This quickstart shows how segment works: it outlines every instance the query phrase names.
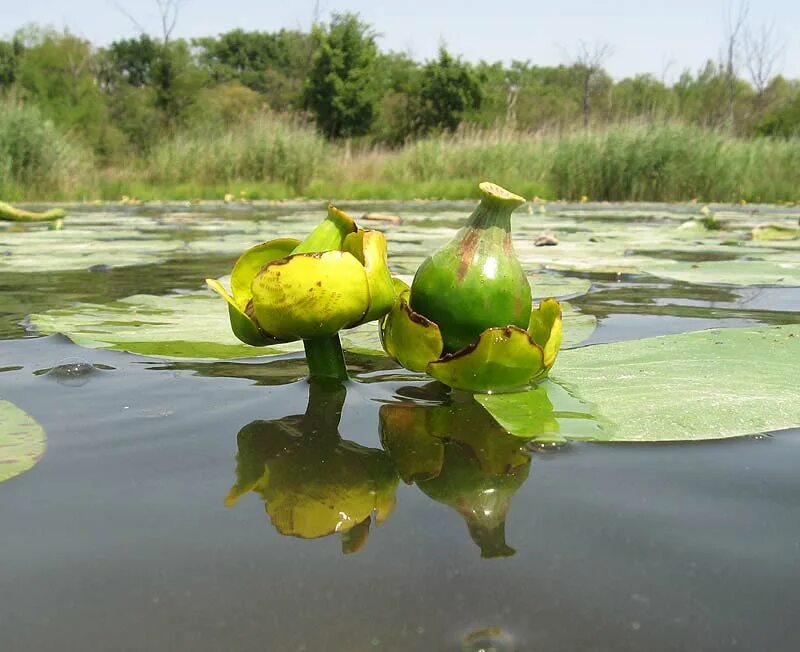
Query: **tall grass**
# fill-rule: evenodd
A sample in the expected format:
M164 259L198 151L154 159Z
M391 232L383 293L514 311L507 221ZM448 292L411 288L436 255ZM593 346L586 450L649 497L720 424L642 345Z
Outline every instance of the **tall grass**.
M144 162L144 179L154 185L171 185L185 183L212 185L250 181L285 184L293 194L302 194L313 179L324 172L323 167L330 154L330 148L326 141L314 131L313 127L289 118L284 118L260 113L252 119L233 125L230 129L205 132L199 129L183 132L157 146L148 160Z
M677 124L627 124L586 131L531 133L468 130L426 139L395 149L329 144L304 122L263 113L222 130L186 130L163 140L146 159L133 158L127 166L98 171L90 156L44 120L36 109L8 102L0 105L0 197L33 199L82 198L87 187L93 195L113 199L125 194L147 198L221 198L227 192L246 191L249 196L278 199L296 197L369 199L462 198L475 195L477 182L488 178L528 197L622 201L764 201L800 201L800 138L785 140L735 138L725 133Z
M338 176L331 179L336 186L346 182L403 188L416 184L422 187L436 181L443 190L451 188L463 193L464 183L471 191L476 180L489 178L525 194L564 199L577 199L586 196L594 200L625 201L683 201L692 199L731 202L740 201L800 201L800 139L784 140L735 138L721 132L674 124L646 124L630 123L600 130L540 133L469 132L423 140L394 152L369 152L338 168Z
M90 179L94 166L92 154L88 149L73 142L47 120L35 106L25 105L11 98L0 99L0 199L58 198L69 192L80 197L82 188Z
M615 127L602 131L572 133L559 139L555 147L550 147L548 180L554 194L560 197L575 198L585 195L597 199L613 201L665 201L697 198L708 201L784 201L800 199L800 140L744 139L730 137L723 133L682 125L647 125L636 124Z

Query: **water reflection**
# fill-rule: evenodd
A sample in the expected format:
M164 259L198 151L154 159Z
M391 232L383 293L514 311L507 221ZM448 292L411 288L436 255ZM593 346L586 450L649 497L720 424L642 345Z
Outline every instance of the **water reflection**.
M238 450L235 482L226 499L226 505L233 505L245 492L254 491L264 500L266 512L274 526L281 534L308 539L340 534L344 554L358 551L366 541L371 523L379 524L390 515L394 507L398 477L389 455L384 450L365 447L343 439L338 430L347 389L341 384L315 380L309 383L308 406L305 415L291 415L276 420L252 422L240 430L237 437Z
M279 534L308 539L339 534L344 554L358 551L366 542L370 529L386 520L394 510L399 480L415 485L430 498L456 511L465 521L469 535L485 558L507 557L516 551L506 543L505 523L512 497L528 477L532 457L526 440L509 434L470 394L452 393L439 383L401 388L394 399L380 406L378 430L382 448L370 448L342 438L339 429L347 387L330 381L310 380L306 414L251 422L239 431L237 438L236 480L225 501L231 507L246 493L255 492L264 502L266 513ZM543 424L554 417L542 415Z
M442 384L432 383L422 388L407 388L401 391L401 401L383 404L380 409L380 432L381 442L394 460L401 478L408 483L413 483L430 498L453 509L465 520L470 537L480 549L482 558L493 558L513 555L516 551L505 542L505 521L512 497L528 477L531 460L530 452L525 448L526 440L511 435L503 428L468 394L448 393ZM416 396L417 402L402 399L402 394Z

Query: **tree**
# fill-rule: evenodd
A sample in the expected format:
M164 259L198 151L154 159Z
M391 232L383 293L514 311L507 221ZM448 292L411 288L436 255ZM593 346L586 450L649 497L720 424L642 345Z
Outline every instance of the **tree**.
M603 65L613 52L608 43L597 43L591 50L584 41L579 41L577 51L573 60L573 65L579 76L582 94L582 111L584 128L588 128L590 119L591 107L591 93L593 84L603 75Z
M749 6L745 1L741 1L736 7L731 3L728 9L725 45L725 67L728 102L728 121L732 131L735 126L735 105L737 85L737 70L743 32L749 11Z
M757 95L759 103L763 105L763 101L767 87L774 75L777 63L783 49L782 45L774 35L774 23L763 23L758 31L747 30L744 37L745 59L750 78Z
M59 33L51 30L39 32L35 37L29 34L25 51L19 62L16 78L23 97L38 104L43 114L65 130L80 132L101 154L106 148L106 142L109 136L106 106L102 95L95 82L94 55L90 43L67 32Z
M131 86L142 87L152 84L153 80L153 71L162 45L145 33L136 38L118 40L111 43L101 54L103 83L113 84L123 81Z
M316 25L312 32L316 50L312 60L311 68L305 87L305 106L314 113L319 129L330 138L357 136L368 133L375 118L378 97L374 74L377 51L374 34L369 25L360 21L357 15L350 13L334 14L329 26Z
M24 50L23 44L20 39L15 38L10 41L0 41L0 89L9 87L15 82L20 58Z
M441 46L437 60L429 61L424 67L421 74L418 106L415 112L415 132L422 135L431 131L443 129L451 132L456 130L468 110L480 108L483 97L479 79L470 66L449 54L445 48Z
M198 56L200 64L206 68L211 79L216 83L238 82L266 96L268 103L274 108L282 110L301 107L302 101L302 84L308 72L309 54L312 48L311 35L297 31L283 30L274 33L252 32L236 29L219 36L194 39L192 44L199 49Z

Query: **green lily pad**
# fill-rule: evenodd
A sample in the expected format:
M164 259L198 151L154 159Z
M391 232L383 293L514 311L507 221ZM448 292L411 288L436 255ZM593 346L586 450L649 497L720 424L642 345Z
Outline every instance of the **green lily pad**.
M249 358L303 351L302 342L296 342L259 347L243 344L233 335L224 305L212 292L204 291L163 296L135 295L107 304L79 303L73 306L30 315L29 324L44 335L62 333L76 343L87 347L121 350L141 355L172 358L213 359ZM369 323L340 332L344 350L369 355L384 355L377 323ZM565 337L563 348L575 346L591 335L596 325L595 316L578 313L569 303L563 303Z
M173 358L222 359L254 357L302 350L302 344L297 342L264 347L255 347L243 344L232 333L227 311L215 295L205 291L181 295L156 296L136 295L105 305L84 303L68 308L54 310L30 316L30 324L43 334L63 333L76 343L91 348L104 348L127 351L143 355Z
M8 401L0 399L0 483L26 472L37 463L44 453L46 446L46 437L44 429L29 415Z
M556 382L546 380L533 388L523 392L500 394L476 394L474 398L491 414L498 423L510 433L519 437L531 438L541 442L562 442L568 440L604 440L609 438L595 416L593 407L575 398Z
M669 260L657 260L642 263L641 270L653 275L692 283L707 284L800 286L800 261L791 261L776 257L776 260L745 260L685 262Z
M88 269L97 266L118 267L161 262L181 251L184 242L160 238L153 234L144 234L131 229L116 229L110 232L103 229L71 225L61 230L48 230L40 226L19 231L0 231L0 271L35 272Z
M700 284L763 285L800 285L800 277L794 253L799 242L795 239L760 240L759 237L793 238L797 230L797 216L774 214L769 229L752 230L757 226L756 218L748 213L732 211L715 215L718 228L710 229L701 219L692 219L675 226L678 219L685 220L686 214L665 214L663 218L641 221L644 215L632 215L610 222L593 211L579 219L578 214L563 213L554 221L550 218L544 225L556 234L560 244L550 247L533 246L534 235L543 225L538 223L534 229L522 223L515 245L520 258L527 267L536 265L545 270L624 274L642 273ZM697 263L685 263L687 256L695 256ZM722 255L732 260L718 260Z
M553 297L553 298L574 297L584 294L591 288L591 281L584 278L563 276L550 273L539 272L527 275L531 288L534 301L538 299Z
M776 241L796 240L800 239L800 228L782 224L766 224L757 226L752 229L752 236L753 240L770 241Z
M800 325L712 330L586 347L562 352L551 375L575 397L593 406L593 411L603 425L606 439L616 441L676 441L714 439L748 435L800 426L800 402L798 398L798 370L800 366ZM484 404L493 415L494 396ZM519 403L528 400L520 394Z

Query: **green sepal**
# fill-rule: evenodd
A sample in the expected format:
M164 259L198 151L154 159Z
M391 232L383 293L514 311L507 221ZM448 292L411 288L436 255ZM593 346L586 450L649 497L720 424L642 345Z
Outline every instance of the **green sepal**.
M429 364L441 356L444 345L441 333L437 325L411 309L408 303L408 290L399 295L392 310L381 322L381 337L384 348L388 355L408 370L419 372L425 372Z
M297 245L291 253L316 253L329 251L342 250L347 236L356 232L358 228L354 221L347 214L333 206L329 204L326 218L301 242Z
M542 300L538 309L532 311L529 325L527 330L533 341L543 349L543 358L545 370L549 370L554 363L563 339L563 321L561 305L558 301L552 298Z
M546 371L543 349L531 337L527 331L514 326L508 326L503 328L490 328L483 332L476 343L455 353L446 355L439 360L430 363L426 369L430 375L453 388L471 391L506 391L525 387Z
M206 279L207 285L228 302L229 317L232 331L237 338L244 343L255 347L259 347L284 343L298 338L279 339L264 332L254 320L249 317L245 310L240 308L234 299L217 279Z

